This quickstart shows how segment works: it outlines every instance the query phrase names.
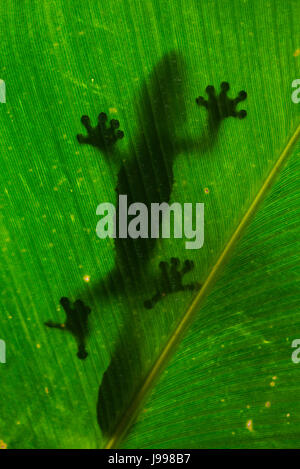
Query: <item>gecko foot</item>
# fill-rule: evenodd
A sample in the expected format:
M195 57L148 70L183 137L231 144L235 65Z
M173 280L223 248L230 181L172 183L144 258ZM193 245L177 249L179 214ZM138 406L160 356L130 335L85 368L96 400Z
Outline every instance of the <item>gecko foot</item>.
M183 285L182 282L184 275L189 272L194 268L194 264L192 260L187 260L183 263L183 267L179 271L180 261L178 258L171 258L170 264L164 261L160 262L159 267L161 271L159 276L160 284L160 288L150 300L146 300L144 303L145 308L152 309L158 301L164 297L168 294L174 293L180 291L193 290L197 289L201 286L196 282L191 283Z
M80 134L77 135L77 139L80 144L89 144L98 148L101 150L106 150L113 146L118 140L124 138L124 132L118 129L120 125L118 120L114 119L109 120L111 125L107 126L107 121L108 119L106 114L103 112L98 115L98 124L94 127L91 126L91 122L89 116L85 115L81 117L81 122L87 131L87 136Z
M89 332L88 325L88 317L91 311L91 309L87 306L79 299L75 301L72 308L69 298L63 297L60 299L60 303L64 310L66 314L66 319L64 323L56 323L52 321L48 321L44 323L47 327L52 328L56 328L62 330L66 330L70 332L75 338L78 346L78 350L77 355L79 359L85 359L88 355L88 354L85 348L85 342Z
M231 116L241 119L245 118L247 116L247 112L244 110L237 111L236 108L239 103L247 98L247 94L246 91L240 91L237 97L233 99L229 98L227 94L230 88L229 83L223 81L220 86L221 90L218 96L213 85L207 86L206 91L208 98L207 100L200 96L195 100L197 104L206 108L215 122L221 121L223 119Z

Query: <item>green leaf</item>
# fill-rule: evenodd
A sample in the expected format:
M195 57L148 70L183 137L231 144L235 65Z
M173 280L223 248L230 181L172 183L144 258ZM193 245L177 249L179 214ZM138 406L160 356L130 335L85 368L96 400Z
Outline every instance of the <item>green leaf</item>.
M257 0L143 2L58 0L17 4L11 0L0 5L2 57L1 79L6 82L6 104L0 104L1 154L1 263L2 301L0 337L7 345L7 364L0 364L2 398L0 405L0 440L10 448L60 448L133 447L174 447L297 446L297 365L291 362L291 340L297 337L298 316L296 306L299 257L297 218L299 212L297 178L299 171L296 147L299 130L299 110L291 100L292 82L299 73L299 10L294 0L284 4L278 0L265 4ZM202 250L185 250L185 239L159 239L149 263L137 261L131 244L128 265L121 263L121 274L116 274L114 243L96 238L96 206L102 202L115 203L117 179L122 163L130 169L126 173L132 192L144 181L146 190L140 193L149 202L158 190L172 189L170 202L205 202L205 241ZM209 84L218 88L225 81L231 83L230 98L235 98L241 90L247 90L248 98L238 109L247 109L248 117L242 120L228 118L215 128L195 100ZM182 283L201 282L200 293L183 291L165 296L150 310L143 306L160 285L158 264L173 257L194 262L195 267ZM101 111L118 120L125 135L111 156L89 145L80 145L75 135L85 133L79 118L88 114L94 127ZM80 300L91 309L88 334L84 336L88 358L79 360L75 334L45 327L45 322L64 323L65 316L60 299ZM199 312L184 340L182 335L195 312ZM291 153L291 158L276 186L274 181ZM243 235L268 190L270 194ZM75 319L73 330L78 339L81 329ZM157 158L160 151L168 171ZM166 375L158 378L170 359ZM126 436L136 416L139 421ZM227 262L223 275L216 279Z
M299 337L300 323L299 303L300 287L299 249L300 229L298 221L300 212L299 176L300 166L300 147L299 142L287 165L258 212L227 266L160 380L138 421L123 444L124 448L292 448L298 447L299 411L299 367L292 360L292 342Z
M248 326L249 318L255 317L253 308L257 309L256 298L258 288L260 284L260 295L266 299L272 298L277 286L277 293L286 285L285 297L292 295L292 301L288 305L294 309L289 313L297 314L297 301L299 297L299 282L296 291L293 282L296 276L292 268L298 267L299 254L295 257L295 239L298 243L299 227L295 223L300 208L300 204L297 176L300 165L296 159L299 155L299 150L294 155L290 171L285 173L285 179L281 179L280 183L273 190L268 200L272 199L270 204L265 204L261 211L257 216L248 236L244 242L245 248L240 250L227 268L227 277L216 285L216 292L224 290L224 283L227 288L231 286L234 291L239 290L234 302L230 302L229 308L238 309L240 304L252 296L255 300L244 316L244 311L230 312L228 319L229 324L236 320L236 316L242 313L245 318L240 318L234 327L236 334L243 334L248 338L249 332L244 332L244 321ZM116 446L122 438L132 423L146 396L169 360L194 316L206 297L220 272L248 223L271 186L300 136L300 124L281 154L257 195L230 239L226 244L223 251L208 276L204 284L172 333L145 381L125 414L108 445L108 448ZM181 399L186 403L186 394L189 393L189 400L194 399L202 388L202 383L197 381L194 376L187 373L187 365L185 360L174 359L177 368L171 381L168 369L166 375L164 392L161 392L158 405L169 401L170 397L174 391L168 391L173 384L177 396L182 396ZM209 318L213 323L210 339L213 343L216 337L214 330L218 324L217 318L222 316L227 297L232 295L226 291L226 295L222 296L222 301L215 301L217 305L213 320L210 317L212 308L206 306L204 314L205 319ZM251 248L255 252L251 253L252 264L257 262L259 274L263 277L268 274L267 280L263 278L257 279L255 274L257 273L251 265L250 274L246 269L247 283L243 277L242 282L233 282L232 277L235 273L234 266L238 266L236 272L237 278L245 274L241 267L249 255ZM193 356L193 360L198 359L200 372L202 362L203 344L198 344L199 328L195 337L191 333L188 337L188 341L198 343L194 350L190 350L185 339L187 354ZM160 431L154 433L160 440L164 438L171 441L171 434L168 421L164 433L157 417L161 413L157 412L153 418ZM276 278L279 261L285 258L285 266L290 270L284 273L285 282ZM264 272L261 268L261 263L255 260L262 255L271 257L276 248L276 263L264 262ZM277 321L278 326L286 321L286 305L280 306L277 299L278 316ZM260 306L262 316L264 321L273 313L268 302ZM274 193L278 198L278 193L282 192L280 201L272 211L273 202L272 197ZM272 342L279 342L284 339L281 329L278 335L273 334ZM289 373L291 368L291 361L286 360L284 369L279 368L281 372ZM269 341L261 340L259 345L254 342L254 350L250 348L249 355L255 355L256 348ZM181 419L177 417L180 412L176 412L176 416L174 428L175 432L181 426ZM202 440L197 438L192 434L193 446L201 445ZM236 343L232 344L229 336L225 342L230 350L232 345L236 352ZM268 365L262 356L258 366L266 369ZM276 374L277 368L273 363L268 375ZM212 344L213 353L218 356L220 344L216 347ZM197 384L190 392L189 383L194 379ZM245 426L247 430L252 431L252 419L248 419L249 424ZM258 390L254 389L248 398L253 399L256 405L258 404L253 394ZM293 217L288 219L284 216L286 212L293 212ZM272 322L268 322L263 329L273 328ZM280 353L285 357L287 353L287 345L284 350L280 349ZM280 244L282 236L283 226L285 231L284 243ZM266 238L271 240L273 244L265 246ZM262 326L255 325L255 332L258 327L263 337ZM272 213L272 219L268 223L268 211ZM179 447L190 447L185 444L180 440ZM235 355L234 360L240 365L240 358ZM168 448L176 447L175 441L173 444L168 443ZM227 399L231 400L230 392L226 391ZM178 397L173 403L177 405L181 401ZM177 384L177 379L182 385L181 390ZM300 316L298 312L297 322L293 324L298 324ZM191 369L191 374L195 372L194 365ZM228 368L233 367L229 359ZM205 337L208 331L204 325ZM214 387L214 373L211 378ZM214 291L210 301L214 301ZM194 411L190 419L195 419ZM274 387L276 377L271 383ZM282 361L283 356L276 354ZM209 396L214 392L210 388ZM239 377L232 370L232 375ZM154 448L158 441L153 441ZM201 322L203 326L203 318L201 313ZM183 417L185 414L185 407L183 407ZM266 223L269 228L266 232ZM144 447L139 442L139 447ZM267 401L266 407L270 407ZM144 429L140 432L144 434ZM224 397L221 402L225 401Z

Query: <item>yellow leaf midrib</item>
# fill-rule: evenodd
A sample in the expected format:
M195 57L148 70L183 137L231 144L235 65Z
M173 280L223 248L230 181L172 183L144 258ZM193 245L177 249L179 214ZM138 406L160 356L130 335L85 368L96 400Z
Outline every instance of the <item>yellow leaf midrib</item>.
M300 124L299 124L276 161L269 174L265 180L250 206L246 212L223 250L217 261L212 268L204 284L179 322L145 380L118 424L114 433L107 443L105 449L116 448L119 444L135 419L146 397L163 370L188 327L195 313L204 300L214 284L218 274L227 260L232 250L249 222L252 218L270 188L273 184L300 136Z

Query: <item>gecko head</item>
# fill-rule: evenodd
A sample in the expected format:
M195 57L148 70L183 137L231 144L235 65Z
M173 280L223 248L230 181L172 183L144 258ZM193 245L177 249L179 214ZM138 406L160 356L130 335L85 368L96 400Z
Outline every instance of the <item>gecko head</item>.
M60 300L60 302L61 306L65 309L68 309L70 305L70 300L66 297L62 297Z
M152 128L155 121L155 127L160 129L161 133L174 133L176 127L180 129L186 118L186 109L184 95L184 79L186 66L183 58L178 51L172 50L165 54L154 67L151 73L143 85L136 101L138 114L141 115L147 127Z

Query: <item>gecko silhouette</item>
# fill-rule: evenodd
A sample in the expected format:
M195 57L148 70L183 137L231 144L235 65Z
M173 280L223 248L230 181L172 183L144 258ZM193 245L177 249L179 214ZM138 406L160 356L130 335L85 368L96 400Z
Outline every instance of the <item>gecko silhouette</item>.
M149 79L144 84L136 101L136 108L139 124L139 130L136 141L130 143L127 153L122 150L122 140L126 137L117 120L113 119L108 123L107 114L100 112L97 125L93 127L89 116L82 116L81 121L87 132L87 135L77 134L78 142L83 145L90 145L98 149L111 162L118 160L119 166L117 174L116 194L127 194L128 205L134 202L142 202L149 208L151 203L169 202L174 181L173 170L175 159L180 153L195 152L200 156L209 151L216 142L219 128L223 120L229 117L244 119L247 114L245 110L237 110L237 105L247 97L246 91L240 91L235 99L228 97L229 85L226 81L221 83L219 92L211 85L206 87L207 99L201 96L196 99L196 105L207 110L207 124L196 140L179 138L181 129L186 119L186 108L183 89L184 64L180 55L174 51L164 56L154 69ZM105 435L110 435L132 399L136 391L136 373L143 380L145 371L141 362L134 323L123 325L109 365L103 376L98 395L97 414L99 426ZM141 279L145 279L146 266L153 255L156 239L115 238L115 266L112 272L98 284L93 287L93 298L99 294L101 301L108 292L114 293L133 291L140 288ZM163 261L159 265L159 272L156 283L156 290L152 297L144 300L144 308L151 309L159 301L167 295L175 292L193 290L202 286L195 283L183 284L183 277L193 269L193 261L185 260L179 269L180 259L172 258L170 262ZM127 363L135 357L134 376ZM115 392L116 388L116 380L119 384L117 397Z
M120 128L120 122L115 119L108 120L107 114L103 112L99 113L97 126L93 127L89 115L82 116L81 121L88 135L77 134L78 143L94 146L112 163L117 158L119 165L116 188L117 195L127 195L127 203L142 202L147 206L150 226L150 203L170 202L174 180L173 167L176 156L182 152L195 151L202 153L212 147L222 120L230 116L242 119L246 116L246 110L236 110L238 103L246 99L246 91L241 91L235 99L228 98L229 84L225 82L221 83L221 90L218 95L212 85L205 88L208 95L207 100L200 96L196 100L197 105L208 110L208 124L202 135L195 140L189 139L184 141L175 135L186 119L186 114L182 86L182 60L178 53L172 52L163 57L154 70L149 81L145 83L139 97L137 109L140 125L138 136L134 143L130 142L129 149L126 153L117 147L119 142L124 138L124 133ZM117 233L115 240L115 268L105 280L95 288L102 298L106 291L122 290L128 291L130 284L135 288L145 274L146 265L152 257L157 238L120 238ZM185 287L182 282L183 276L193 269L194 265L192 261L186 259L185 266L180 272L174 265L174 260L167 266L165 261L160 264L160 274L158 275L157 290L151 299L145 300L144 306L149 309L169 293L200 288L197 283L190 283ZM116 216L118 217L119 206L117 198ZM128 224L134 216L128 215Z

